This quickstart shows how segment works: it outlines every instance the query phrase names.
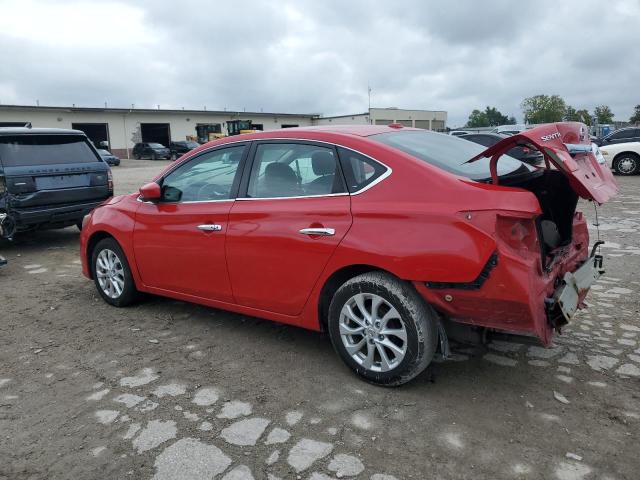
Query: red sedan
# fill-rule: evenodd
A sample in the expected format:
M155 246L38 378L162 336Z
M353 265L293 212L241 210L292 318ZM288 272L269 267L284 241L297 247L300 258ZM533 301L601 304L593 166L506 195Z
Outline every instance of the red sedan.
M446 357L449 337L464 323L475 329L532 335L548 346L554 330L559 330L582 305L587 291L600 273L601 257L590 250L586 219L576 208L579 196L602 204L618 191L615 182L598 149L591 144L586 127L576 122L545 125L507 138L488 149L456 137L396 125L300 128L236 136L213 141L190 152L135 194L113 197L85 218L81 239L82 272L94 281L103 300L120 308L134 302L138 291L161 295L316 330L328 331L335 349L348 366L371 382L399 386L424 370L438 350ZM503 154L518 145L540 150L546 163L534 168Z

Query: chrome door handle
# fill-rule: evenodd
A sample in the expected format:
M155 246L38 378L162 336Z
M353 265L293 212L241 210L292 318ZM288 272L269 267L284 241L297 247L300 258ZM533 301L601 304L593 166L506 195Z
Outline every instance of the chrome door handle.
M331 236L335 235L335 229L331 228L306 228L299 230L300 235L301 234L313 236Z
M198 229L204 231L209 231L211 232L216 231L220 231L222 230L222 226L218 224L202 224L197 226Z

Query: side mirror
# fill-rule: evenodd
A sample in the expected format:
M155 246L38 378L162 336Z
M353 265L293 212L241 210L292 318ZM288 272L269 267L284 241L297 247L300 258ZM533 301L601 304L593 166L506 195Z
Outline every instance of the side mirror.
M139 189L140 196L143 201L156 201L160 200L161 196L161 189L159 185L155 182L151 182L144 185Z

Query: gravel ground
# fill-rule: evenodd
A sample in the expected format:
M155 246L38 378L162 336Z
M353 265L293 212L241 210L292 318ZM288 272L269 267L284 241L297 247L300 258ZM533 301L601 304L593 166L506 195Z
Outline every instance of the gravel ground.
M619 178L622 194L599 210L607 273L588 296L589 309L582 311L550 350L509 342L495 342L484 348L457 347L452 360L440 363L408 385L398 389L377 388L359 380L337 359L326 337L313 332L163 298L149 297L136 306L120 310L106 305L80 271L76 228L32 234L0 247L10 263L0 273L0 479L80 478L231 479L307 479L350 478L382 480L415 478L456 479L532 478L537 479L637 479L640 468L640 326L638 301L640 254L640 178ZM125 161L114 170L118 192L133 191L167 162ZM581 205L591 219L593 206Z

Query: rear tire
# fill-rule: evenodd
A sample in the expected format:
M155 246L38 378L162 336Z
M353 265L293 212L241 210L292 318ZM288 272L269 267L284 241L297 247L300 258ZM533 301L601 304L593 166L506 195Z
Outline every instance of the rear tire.
M631 153L624 153L617 157L614 161L614 168L618 174L623 176L634 175L640 172L640 158L638 155Z
M91 258L91 270L94 282L101 297L108 303L117 307L123 307L134 303L137 298L137 292L128 262L124 253L117 241L112 238L106 238L99 241L92 253Z
M438 334L436 313L418 294L410 284L384 272L371 272L354 277L343 284L334 295L329 310L328 324L330 337L334 348L345 363L357 374L372 383L384 386L399 386L409 381L424 371L433 358L437 347Z
M134 154L134 159L138 160L142 159L141 158L139 154Z

